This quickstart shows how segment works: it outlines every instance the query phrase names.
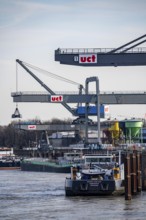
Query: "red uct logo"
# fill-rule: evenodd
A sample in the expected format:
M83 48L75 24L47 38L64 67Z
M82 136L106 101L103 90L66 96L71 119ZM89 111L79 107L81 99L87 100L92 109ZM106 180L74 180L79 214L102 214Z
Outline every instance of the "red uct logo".
M52 96L51 97L51 102L63 102L63 96L59 96L56 95Z
M36 125L28 125L28 129L31 130L36 130Z
M79 63L97 63L97 54L87 54L89 55L85 54L80 54L79 57Z

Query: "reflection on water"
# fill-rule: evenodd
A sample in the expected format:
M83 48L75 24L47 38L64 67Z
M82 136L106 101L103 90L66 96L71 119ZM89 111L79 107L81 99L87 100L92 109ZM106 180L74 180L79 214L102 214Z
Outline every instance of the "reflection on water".
M146 220L146 192L143 192L137 196L133 197L131 201L125 201L124 197L116 197L112 196L108 197L65 197L64 186L64 181L67 174L62 174L42 173L34 172L12 171L0 171L0 220L42 220L55 219L59 220L78 219L92 220L96 219L109 220L126 220L130 219L139 220Z

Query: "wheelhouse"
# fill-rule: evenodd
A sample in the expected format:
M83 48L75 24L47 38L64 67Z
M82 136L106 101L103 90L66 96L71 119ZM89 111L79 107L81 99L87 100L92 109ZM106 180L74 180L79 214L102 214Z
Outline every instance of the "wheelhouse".
M114 156L112 155L85 155L84 158L84 162L86 165L95 164L103 164L110 163L114 162Z

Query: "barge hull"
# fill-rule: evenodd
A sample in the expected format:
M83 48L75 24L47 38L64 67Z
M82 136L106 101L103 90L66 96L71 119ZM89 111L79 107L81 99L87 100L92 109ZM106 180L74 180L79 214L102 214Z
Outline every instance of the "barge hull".
M23 163L22 161L21 166L21 170L23 171L27 171L42 172L50 172L54 173L52 172L57 173L70 173L70 168L71 170L70 166L56 166L50 165L40 164L34 163L36 164L30 163Z
M0 161L0 170L15 170L20 169L20 161L16 162L12 161L14 162L4 162Z
M115 190L115 182L114 180L104 181L90 181L76 180L74 181L70 179L66 179L65 186L65 190L66 196L88 196L107 195L112 195Z

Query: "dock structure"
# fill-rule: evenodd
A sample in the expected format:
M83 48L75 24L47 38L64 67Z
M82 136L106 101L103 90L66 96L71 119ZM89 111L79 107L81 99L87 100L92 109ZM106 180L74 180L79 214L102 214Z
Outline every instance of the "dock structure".
M125 200L131 200L133 196L142 191L142 190L146 190L146 173L144 172L146 169L146 164L144 158L146 158L146 153L144 152L132 151L134 152L126 152L124 160L124 164L125 182Z

